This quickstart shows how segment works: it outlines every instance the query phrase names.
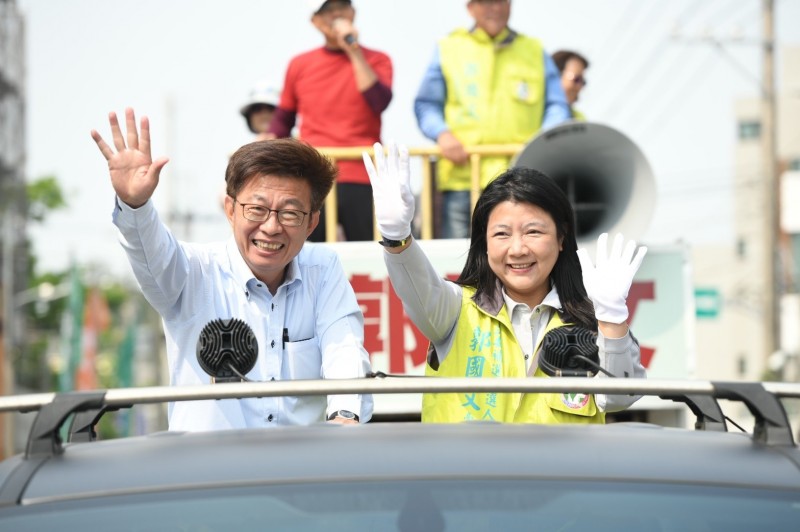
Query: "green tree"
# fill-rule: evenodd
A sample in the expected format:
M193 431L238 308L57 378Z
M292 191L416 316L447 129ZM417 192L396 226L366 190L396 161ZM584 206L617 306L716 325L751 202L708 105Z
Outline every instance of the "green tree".
M44 176L26 185L26 193L28 204L28 217L30 221L39 222L43 222L48 214L59 209L66 208L67 204L64 198L62 190L57 180L54 176Z

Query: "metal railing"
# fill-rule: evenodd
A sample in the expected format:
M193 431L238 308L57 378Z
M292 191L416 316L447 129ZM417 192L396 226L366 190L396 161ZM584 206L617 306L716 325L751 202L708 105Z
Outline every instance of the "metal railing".
M437 146L409 147L409 156L423 158L421 181L420 201L421 219L420 235L422 239L434 239L433 188L431 162L441 157L441 149ZM516 156L522 149L524 144L497 144L493 145L465 146L465 150L470 158L471 182L471 205L473 209L481 191L480 163L483 156ZM355 147L318 147L317 149L335 162L342 160L361 160L363 151L374 157L373 146L357 146ZM327 198L325 204L326 242L333 242L337 241L337 197L335 193L330 193ZM375 240L381 239L376 226L374 232Z

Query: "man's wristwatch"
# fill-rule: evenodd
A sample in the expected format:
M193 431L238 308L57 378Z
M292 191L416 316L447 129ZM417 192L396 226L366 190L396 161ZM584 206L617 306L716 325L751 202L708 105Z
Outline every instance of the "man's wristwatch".
M411 238L411 234L405 238L401 240L394 240L388 239L384 236L378 243L384 247L390 248L401 247L407 244Z
M332 420L338 417L341 418L351 420L359 421L359 416L352 412L347 410L339 410L332 413L328 416L328 420Z

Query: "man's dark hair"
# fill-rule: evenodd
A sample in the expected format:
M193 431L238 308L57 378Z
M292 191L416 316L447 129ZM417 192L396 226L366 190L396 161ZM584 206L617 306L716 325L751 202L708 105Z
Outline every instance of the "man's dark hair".
M252 142L241 147L230 157L225 176L227 195L236 198L240 190L253 178L263 176L288 177L305 180L309 184L311 191L311 211L320 210L337 177L337 168L329 159L307 143L293 138L278 139Z
M535 205L549 213L557 227L557 237L563 244L549 279L555 287L567 316L576 322L596 331L597 324L592 303L588 298L583 282L581 266L578 258L574 210L567 197L552 178L531 168L516 167L509 169L490 182L477 201L472 217L471 242L464 268L456 282L463 286L470 286L476 289L475 299L484 294L493 299L499 281L489 265L487 253L487 233L489 217L494 208L506 201Z
M552 58L560 73L563 72L567 62L571 59L576 59L582 63L585 69L589 69L589 61L582 55L574 51L568 50L559 50L552 54Z

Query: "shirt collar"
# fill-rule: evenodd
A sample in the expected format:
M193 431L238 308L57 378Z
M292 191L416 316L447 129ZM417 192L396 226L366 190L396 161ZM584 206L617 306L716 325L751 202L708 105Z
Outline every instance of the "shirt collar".
M231 237L226 244L226 251L231 267L232 274L237 284L246 292L249 285L256 283L261 283L252 272L242 256L234 237ZM302 278L299 266L298 255L287 265L286 275L284 281L281 286L290 286L296 281L301 281Z
M496 48L503 48L511 44L518 34L517 32L507 27L502 30L498 35L493 38L488 35L483 29L474 26L469 32L480 41L489 42L493 42Z
M561 311L561 305L557 290L553 285L551 289L543 300L540 306L546 306ZM506 292L504 288L502 290L502 296L508 309L509 316L512 316L516 307L521 306L527 307L527 304L514 301Z

